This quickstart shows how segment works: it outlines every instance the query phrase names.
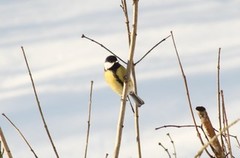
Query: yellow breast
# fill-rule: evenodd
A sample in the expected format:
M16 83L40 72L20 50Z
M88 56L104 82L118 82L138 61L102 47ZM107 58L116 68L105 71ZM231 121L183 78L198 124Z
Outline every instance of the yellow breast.
M122 66L120 66L116 71L116 72L110 70L106 70L104 73L104 75L105 79L108 84L112 89L114 91L119 95L122 95L124 79L124 77L126 74L126 69ZM129 85L129 90L133 89L132 88L132 83L130 80Z

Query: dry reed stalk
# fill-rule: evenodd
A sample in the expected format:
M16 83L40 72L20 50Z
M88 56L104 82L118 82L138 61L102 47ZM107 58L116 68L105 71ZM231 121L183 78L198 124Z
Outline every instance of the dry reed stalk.
M27 59L24 48L22 47L24 46L21 47L25 62L25 63L27 67L30 78L32 85L32 86L34 93L38 108L38 109L40 113L41 118L45 128L47 134L53 149L55 154L57 158L59 158L59 156L57 150L55 146L52 138L50 133L46 122L42 111L40 103L37 92L34 81L32 75Z
M87 125L88 123L87 132L86 140L85 151L84 158L88 158L87 157L88 144L89 140L90 130L91 116L92 103L92 99L93 85L93 81L91 81L90 90L89 102L88 107L88 118Z
M0 127L0 141L2 142L4 151L6 151L7 155L8 158L13 158L13 157L9 148L6 140L3 133L2 129Z
M208 137L209 140L216 136L216 134L211 122L208 116L207 112L205 108L201 106L200 106L195 109L199 112L198 113L200 119L205 132ZM223 158L224 156L223 148L222 147L219 142L217 138L215 139L210 143L213 149L214 149L213 151L216 157L219 158Z
M212 138L205 144L204 145L198 152L195 156L194 158L200 158L201 155L206 148L210 145L211 145L212 142L216 140L214 139L218 139L216 138L228 129L240 121L240 118L237 119L230 124L228 124L230 125L224 128L220 131L219 132L219 133Z

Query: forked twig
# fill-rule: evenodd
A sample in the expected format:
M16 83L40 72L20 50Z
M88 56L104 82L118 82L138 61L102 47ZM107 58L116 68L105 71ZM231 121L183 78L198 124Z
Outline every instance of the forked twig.
M93 85L93 81L91 81L90 90L89 102L88 106L89 104L88 109L88 119L87 124L88 122L87 133L86 142L85 151L84 158L87 158L87 152L88 146L89 136L90 130L91 116L92 103L92 99Z
M88 37L83 34L82 35L82 36L80 37L85 38L97 44L106 50L110 53L115 56L124 63L127 64L126 62L114 53L109 49L102 44L93 39Z
M115 56L121 61L125 64L126 64L128 63L124 61L124 60L114 53L109 49L105 46L99 42L91 38L86 36L87 35L82 34L82 36L80 37L85 38L95 43L103 48L113 55ZM135 61L134 66L141 62L149 53L159 45L170 37L172 36L170 35L160 41L156 44L148 51L136 62ZM129 41L131 41L130 39Z
M33 154L34 154L35 158L39 158L38 157L33 149L25 137L19 129L18 127L17 129L17 127L3 112L2 114L8 121L17 131L23 139L30 149Z
M59 158L59 156L56 148L53 141L50 133L47 126L43 113L41 107L39 99L37 93L34 82L31 72L27 59L23 46L21 47L24 58L28 71L29 75L31 80L32 86L34 93L37 104L42 120L47 134L53 148L55 154L57 158Z

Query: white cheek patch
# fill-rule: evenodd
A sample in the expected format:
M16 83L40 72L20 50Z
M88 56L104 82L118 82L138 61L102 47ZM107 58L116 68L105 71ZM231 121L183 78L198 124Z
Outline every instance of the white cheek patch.
M105 62L104 65L104 69L107 70L111 68L114 64L115 63Z

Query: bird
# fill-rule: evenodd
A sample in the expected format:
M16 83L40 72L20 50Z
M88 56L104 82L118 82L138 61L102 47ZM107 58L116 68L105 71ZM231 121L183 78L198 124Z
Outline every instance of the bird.
M117 57L113 55L109 55L105 60L104 65L104 76L107 83L111 88L111 89L119 95L121 96L122 95L124 82L127 72L126 68L121 65L117 59ZM131 96L132 98L139 107L144 104L144 102L133 90L133 83L131 77L128 83L128 93L127 91L128 96Z

